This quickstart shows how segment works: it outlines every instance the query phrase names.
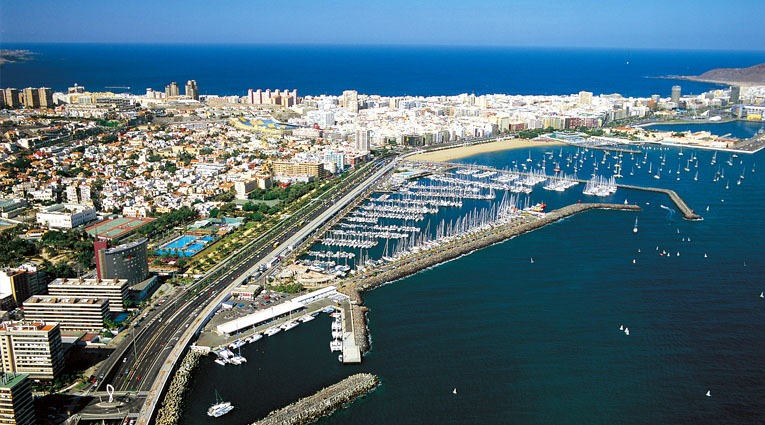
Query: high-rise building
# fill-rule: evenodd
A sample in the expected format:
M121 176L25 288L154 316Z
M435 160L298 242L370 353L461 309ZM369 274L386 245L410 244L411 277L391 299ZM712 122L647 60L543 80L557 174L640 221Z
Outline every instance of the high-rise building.
M342 92L342 106L346 109L352 112L358 112L359 108L358 99L358 95L357 91L353 90L347 90Z
M7 300L12 305L2 305L2 308L11 309L21 305L24 301L32 295L26 273L24 270L6 268L1 270L0 271L0 294L3 294L3 298ZM10 300L5 296L10 295Z
M19 95L19 90L14 88L4 88L5 98L5 102L6 106L10 109L18 108L20 106Z
M370 131L365 128L360 128L355 131L355 149L360 152L370 152Z
M38 89L30 87L23 89L23 104L28 108L40 108L40 102L39 93Z
M23 373L34 379L53 380L61 373L65 365L63 348L59 323L31 322L5 322L0 324L0 354L3 372Z
M0 379L0 424L31 425L36 424L33 399L29 377L24 374L14 374L4 374Z
M676 106L679 105L681 94L681 86L677 85L673 85L671 91L671 100Z
M591 92L584 91L580 91L579 94L579 105L591 105L592 103L593 93Z
M199 100L199 93L197 84L195 80L188 80L185 86L185 95L191 99L195 100Z
M180 95L180 92L179 87L176 82L171 82L170 84L165 86L165 96L169 98L170 97L176 97Z
M148 239L144 238L138 241L109 248L106 242L102 241L98 241L94 243L96 262L97 275L101 279L107 280L112 279L123 279L127 280L128 285L134 285L143 281L149 278L147 244Z
M738 104L740 101L740 86L731 86L730 89L730 93L729 102L732 104Z
M41 108L52 108L54 105L52 92L51 88L41 87L37 89L38 93L39 101Z

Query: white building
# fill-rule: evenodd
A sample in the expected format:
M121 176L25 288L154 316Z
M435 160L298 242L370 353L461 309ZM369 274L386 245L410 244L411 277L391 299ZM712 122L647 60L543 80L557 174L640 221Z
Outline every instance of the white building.
M37 213L36 218L37 223L50 228L56 228L71 229L96 219L96 210L91 206L80 204L56 204L48 207L44 207Z

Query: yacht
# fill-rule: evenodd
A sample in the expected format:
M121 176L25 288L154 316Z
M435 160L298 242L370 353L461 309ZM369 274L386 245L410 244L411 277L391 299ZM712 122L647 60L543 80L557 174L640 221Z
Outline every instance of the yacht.
M331 352L340 351L342 351L342 341L337 339L333 339L330 343L330 348Z
M284 331L288 331L296 327L300 324L300 322L295 320L296 321L291 321L286 323L281 327Z
M207 415L211 417L219 417L225 415L235 408L230 402L226 402L222 400L216 389L215 393L216 395L216 403L209 407L207 411Z
M268 336L272 336L278 333L282 330L280 327L276 326L273 326L269 328L263 333Z
M299 320L304 323L311 321L315 319L315 316L313 316L309 314L306 315L301 317Z
M255 342L263 338L263 335L259 333L257 333L245 339L246 342L251 343Z

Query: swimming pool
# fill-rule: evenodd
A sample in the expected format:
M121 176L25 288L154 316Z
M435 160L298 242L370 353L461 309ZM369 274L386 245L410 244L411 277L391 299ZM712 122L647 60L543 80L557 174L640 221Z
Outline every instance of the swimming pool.
M156 255L176 255L180 257L191 257L203 249L209 243L215 240L215 238L211 236L206 236L202 237L190 235L183 235L166 244L155 250Z

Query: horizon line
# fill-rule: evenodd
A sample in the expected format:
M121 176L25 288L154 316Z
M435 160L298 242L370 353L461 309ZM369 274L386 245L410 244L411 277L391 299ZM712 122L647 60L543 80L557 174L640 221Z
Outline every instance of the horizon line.
M513 49L587 50L623 50L646 51L692 51L725 52L731 51L740 52L765 53L765 49L737 48L673 47L596 46L552 45L528 45L496 44L408 43L336 43L314 42L270 42L266 43L250 42L162 42L158 43L126 41L122 42L80 41L4 41L3 50L11 50L8 45L98 45L111 46L115 45L124 46L232 46L286 47L384 47L407 48L443 48L452 49L471 48L500 49L504 48Z

